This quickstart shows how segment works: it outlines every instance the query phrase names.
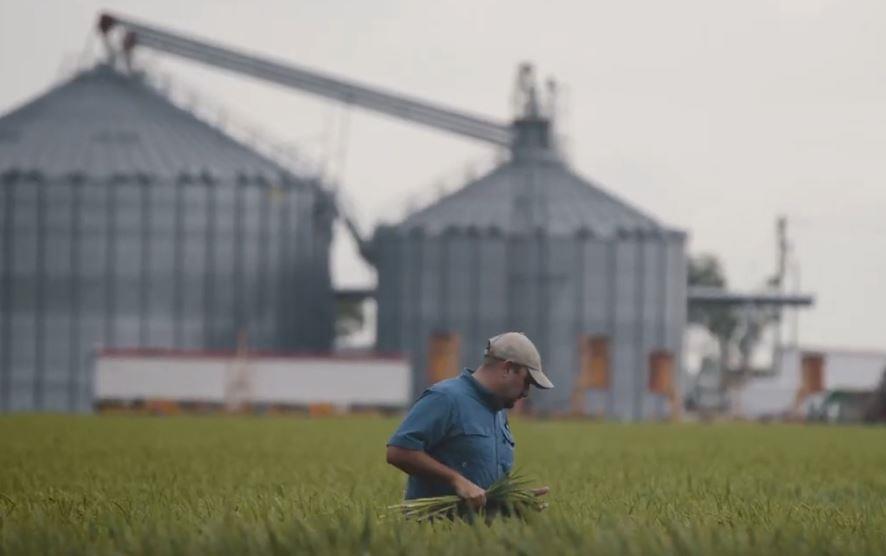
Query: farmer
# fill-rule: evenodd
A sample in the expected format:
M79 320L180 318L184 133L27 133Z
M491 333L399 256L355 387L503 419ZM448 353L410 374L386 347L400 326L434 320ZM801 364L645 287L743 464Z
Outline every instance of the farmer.
M510 429L505 409L513 408L517 401L528 396L531 385L545 389L553 388L553 384L543 372L539 353L529 338L518 332L508 332L488 339L481 366L475 371L466 368L458 377L439 382L424 391L387 444L387 462L409 474L405 498L410 499L456 494L477 511L486 505L485 490L513 467L515 442ZM537 497L548 493L549 488L543 487L534 491Z

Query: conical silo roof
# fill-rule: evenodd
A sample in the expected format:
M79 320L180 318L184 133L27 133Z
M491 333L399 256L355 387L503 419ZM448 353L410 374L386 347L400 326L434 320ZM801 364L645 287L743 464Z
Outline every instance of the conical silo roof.
M484 176L408 217L400 226L407 231L420 230L428 234L440 233L448 229L494 229L506 235L540 231L554 235L569 235L582 232L601 237L609 237L622 233L653 233L665 231L665 227L649 215L610 194L599 185L574 173L552 149L535 146L523 149L515 149L511 159Z
M100 65L81 73L30 102L0 118L0 174L23 173L50 178L77 175L99 178L142 176L153 179L196 177L216 179L232 179L237 177L277 179L287 173L282 167L174 104L135 75L124 74L105 65Z

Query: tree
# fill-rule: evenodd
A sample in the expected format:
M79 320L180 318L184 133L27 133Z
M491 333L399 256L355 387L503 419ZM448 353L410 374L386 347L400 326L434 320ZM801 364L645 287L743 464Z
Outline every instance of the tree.
M337 299L335 306L335 334L337 338L346 337L358 331L364 326L365 320L365 316L363 310L362 300L356 299Z
M720 368L724 370L729 368L729 363L732 359L732 353L733 339L739 326L739 319L734 308L725 305L709 304L690 305L688 315L689 322L703 326L712 334L717 341L720 361ZM717 257L711 254L702 254L689 259L688 272L688 283L690 287L696 286L713 287L725 289L727 282L721 265Z
M753 356L768 326L779 322L781 312L777 307L755 306L739 306L712 304L695 304L689 306L688 321L705 327L717 342L721 375L721 388L726 388L742 383L755 372L752 366ZM688 268L688 285L727 289L727 280L717 257L710 254L703 254L690 258ZM780 276L766 279L765 286L768 290L778 289L780 282Z
M865 419L868 422L886 422L886 368L884 368L878 388L873 393L869 404L866 410Z

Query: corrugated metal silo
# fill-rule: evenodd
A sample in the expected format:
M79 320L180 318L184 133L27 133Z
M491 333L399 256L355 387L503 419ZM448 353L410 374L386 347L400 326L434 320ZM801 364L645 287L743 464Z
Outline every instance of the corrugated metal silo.
M546 412L569 411L583 368L580 344L600 340L607 346L609 387L585 393L589 412L623 420L663 417L669 410L664 395L650 393L651 361L663 354L679 370L686 307L684 233L667 228L572 172L549 144L549 121L530 117L517 120L511 159L483 177L396 225L378 228L371 249L378 271L378 343L380 349L410 353L418 391L428 384L429 341L436 334L458 334L460 365L473 367L480 361L484 339L506 330L524 330L539 346L547 372L557 387L553 391L534 393L534 407Z
M225 349L235 348L240 331L246 330L251 348L281 350L325 350L331 345L333 308L328 262L333 204L317 184L299 177L175 106L136 77L98 65L0 119L0 278L0 408L7 410L84 410L90 407L89 355L94 347Z

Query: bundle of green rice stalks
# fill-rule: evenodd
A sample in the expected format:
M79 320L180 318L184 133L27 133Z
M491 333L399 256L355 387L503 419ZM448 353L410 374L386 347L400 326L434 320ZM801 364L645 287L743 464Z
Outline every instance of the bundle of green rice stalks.
M388 507L389 510L398 510L405 518L420 521L431 521L435 519L461 517L469 521L478 515L485 518L487 522L497 515L524 518L531 511L539 512L548 506L539 499L534 490L529 487L533 480L516 473L512 473L502 477L486 490L486 506L476 513L465 501L456 495L451 495L410 500Z

